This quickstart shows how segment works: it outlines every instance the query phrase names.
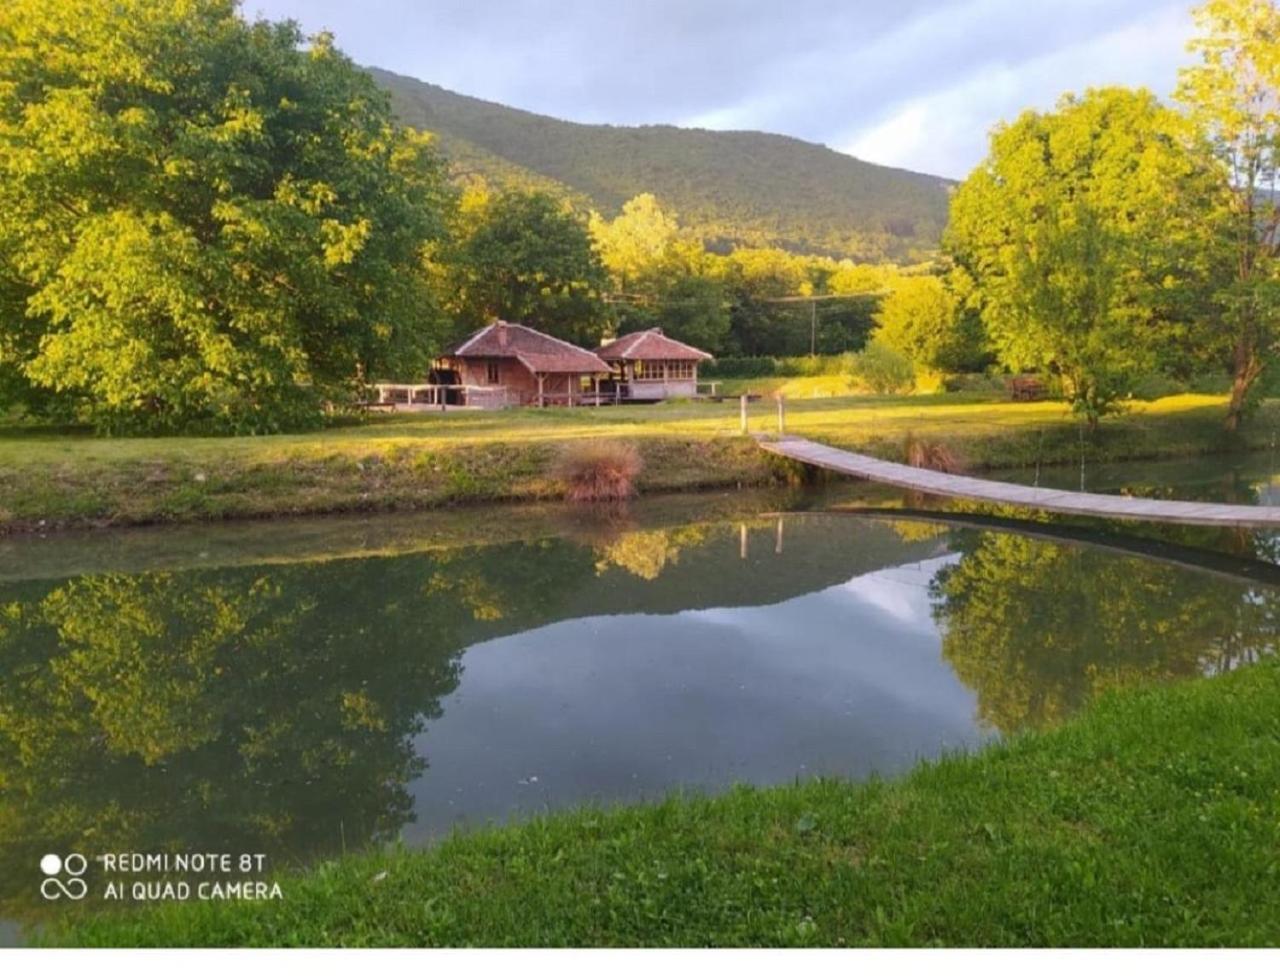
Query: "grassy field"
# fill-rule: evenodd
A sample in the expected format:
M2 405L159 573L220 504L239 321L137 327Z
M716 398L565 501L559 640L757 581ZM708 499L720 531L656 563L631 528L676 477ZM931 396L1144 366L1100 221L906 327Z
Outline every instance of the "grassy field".
M724 395L735 396L745 393L769 396L780 393L789 398L799 399L855 396L863 392L858 381L850 374L794 377L727 378L716 380L718 392Z
M1280 940L1280 665L1272 659L1223 676L1109 695L1063 727L919 767L902 780L855 785L827 780L767 790L738 789L717 798L673 798L654 806L578 812L452 838L433 850L356 856L282 879L283 901L250 904L194 903L82 921L54 934L53 942L70 945L829 945L1273 945Z
M739 433L738 404L698 402L643 406L379 416L364 424L296 435L232 438L107 438L15 426L0 429L0 532L82 525L129 524L344 511L405 510L466 502L558 498L563 488L548 472L564 442L587 437L632 440L639 446L645 465L638 489L653 492L763 484L779 476L779 467ZM1058 403L1013 404L970 395L799 399L788 401L788 431L832 443L896 458L906 433L945 440L975 468L1078 461L1082 448L1092 460L1174 456L1271 445L1280 422L1280 405L1268 405L1241 436L1229 441L1221 435L1222 400L1216 397L1183 396L1134 405L1126 414L1108 420L1096 441L1081 444L1077 421ZM751 405L751 432L776 431L776 407L769 400Z

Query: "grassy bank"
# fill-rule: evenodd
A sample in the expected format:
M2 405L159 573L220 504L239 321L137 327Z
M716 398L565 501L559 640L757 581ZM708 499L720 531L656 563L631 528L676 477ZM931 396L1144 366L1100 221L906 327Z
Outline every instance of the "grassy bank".
M1110 695L1064 727L920 767L902 780L854 785L825 781L761 791L741 789L714 799L672 799L656 806L580 812L455 837L433 850L354 857L282 880L284 901L250 904L194 903L81 922L58 933L54 941L74 945L1272 945L1280 936L1280 668L1269 661L1221 677Z
M15 428L0 431L0 532L82 525L134 524L349 511L407 510L479 501L559 498L564 487L549 473L564 442L600 436L635 441L645 462L638 488L644 493L763 484L778 476L777 465L740 435L736 402L593 408L380 416L367 424L296 435L237 438L107 438ZM1078 424L1060 403L1016 404L960 395L791 400L787 409L789 431L837 445L897 457L906 433L947 441L974 468L1078 461L1082 448L1091 461L1177 456L1271 445L1280 419L1280 405L1268 405L1242 435L1228 441L1221 432L1222 401L1217 397L1185 396L1134 405L1126 414L1108 420L1096 441L1080 444ZM765 401L751 405L752 432L776 430L776 405Z

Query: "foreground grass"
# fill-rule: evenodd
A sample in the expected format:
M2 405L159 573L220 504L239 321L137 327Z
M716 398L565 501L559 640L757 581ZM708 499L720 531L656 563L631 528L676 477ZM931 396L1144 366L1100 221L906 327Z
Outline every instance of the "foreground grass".
M0 532L77 525L129 524L347 511L406 510L467 502L558 498L564 487L549 473L564 443L583 438L616 438L635 442L645 465L638 486L642 493L763 484L780 476L779 464L740 436L736 402L621 407L414 414L375 418L365 425L295 435L231 438L104 438L12 428L0 431ZM973 468L1078 461L1082 448L1091 460L1167 457L1270 445L1280 420L1280 405L1269 405L1244 433L1231 441L1221 435L1222 400L1214 397L1185 396L1134 405L1125 415L1108 420L1097 440L1081 445L1078 425L1061 403L1007 403L963 395L792 400L787 408L788 431L842 446L896 458L907 432L947 441ZM766 401L751 405L751 431L776 431L776 405Z
M900 781L852 785L828 781L767 790L740 789L714 799L672 799L656 806L579 812L453 838L433 850L353 857L283 881L284 901L252 904L195 903L82 922L59 931L52 941L74 945L1261 945L1280 942L1280 666L1269 660L1222 677L1108 696L1063 728L922 766Z

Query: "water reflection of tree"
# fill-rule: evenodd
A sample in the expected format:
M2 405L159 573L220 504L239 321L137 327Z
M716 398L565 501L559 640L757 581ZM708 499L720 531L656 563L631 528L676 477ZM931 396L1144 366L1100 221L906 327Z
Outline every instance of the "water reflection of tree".
M700 546L706 542L710 528L696 525L670 530L642 530L621 532L609 540L600 542L594 547L597 555L596 572L602 574L612 567L619 567L644 580L656 580L665 569L678 563L681 551L686 548Z
M214 850L267 852L279 862L309 859L394 835L412 815L406 784L425 768L412 743L458 682L462 648L495 633L540 622L553 612L545 596L594 573L589 550L553 542L456 551L441 556L361 560L182 574L105 575L52 584L20 584L0 592L0 894L6 914L23 914L36 907L36 864L46 851Z
M977 693L980 719L1002 732L1051 724L1071 713L1103 689L1136 682L1193 675L1232 666L1273 650L1277 641L1277 599L1272 590L1090 548L1041 542L1011 534L957 532L961 560L939 572L932 585L935 617L943 630L943 653L960 679Z

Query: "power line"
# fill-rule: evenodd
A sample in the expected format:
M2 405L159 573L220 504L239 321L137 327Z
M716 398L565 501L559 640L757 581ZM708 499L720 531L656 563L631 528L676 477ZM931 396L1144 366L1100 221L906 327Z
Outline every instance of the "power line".
M781 303L814 302L838 300L846 300L871 297L883 297L891 293L887 290L878 290L838 294L785 296L774 298L757 298L751 300L764 303Z
M746 302L770 304L814 303L831 301L853 300L885 296L890 293L886 290L839 294L782 296L770 298L747 298ZM607 304L624 305L706 305L707 303L694 299L639 295L623 293L614 293L602 296L602 301ZM741 301L725 301L716 304L720 307L732 308L745 303Z

